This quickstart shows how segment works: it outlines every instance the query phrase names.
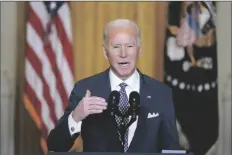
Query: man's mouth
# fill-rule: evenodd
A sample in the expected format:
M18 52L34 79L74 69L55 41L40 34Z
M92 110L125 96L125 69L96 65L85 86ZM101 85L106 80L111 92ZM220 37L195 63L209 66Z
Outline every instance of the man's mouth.
M118 63L119 65L123 67L129 65L129 62L122 62Z

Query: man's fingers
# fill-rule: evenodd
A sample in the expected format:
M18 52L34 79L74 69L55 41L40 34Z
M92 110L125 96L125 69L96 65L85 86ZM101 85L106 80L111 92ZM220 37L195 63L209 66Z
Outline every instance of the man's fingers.
M90 97L91 96L91 92L88 90L86 90L85 98L86 97Z
M97 110L104 110L108 108L105 106L94 104L91 105L90 104L88 109L90 110L94 110L92 109Z
M92 109L94 110L89 110L89 114L93 114L102 113L104 111L102 110L98 110Z
M92 103L90 100L89 105L89 106L96 105L100 106L107 107L107 103L106 102L98 101L94 100L96 101L92 101Z
M94 102L97 101L105 102L105 99L100 97L95 96L91 96L91 97L86 98L86 101Z

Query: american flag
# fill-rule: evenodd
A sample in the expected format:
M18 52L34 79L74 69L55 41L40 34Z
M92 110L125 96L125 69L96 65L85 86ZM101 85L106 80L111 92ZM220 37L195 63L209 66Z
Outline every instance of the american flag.
M41 139L40 143L45 154L47 153L46 139L51 129L53 129L58 119L62 116L74 83L74 77L72 45L71 19L71 15L69 3L60 1L56 2L44 2L28 2L28 16L26 26L26 46L25 69L24 103L26 108L40 130L41 132Z

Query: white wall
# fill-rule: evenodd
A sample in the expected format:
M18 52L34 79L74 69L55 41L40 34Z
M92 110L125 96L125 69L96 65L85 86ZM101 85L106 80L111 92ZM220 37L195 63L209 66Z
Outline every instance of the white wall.
M16 64L16 56L17 34L17 7L16 2L1 2L1 155L14 155L14 116L15 110L14 108L15 98Z
M218 71L219 93L219 106L220 124L218 144L216 148L217 150L217 154L220 155L231 155L231 55L232 51L231 44L232 42L231 37L232 33L231 28L232 17L231 13L232 2L217 2L218 6L217 10L218 14L217 21L217 25L218 47Z

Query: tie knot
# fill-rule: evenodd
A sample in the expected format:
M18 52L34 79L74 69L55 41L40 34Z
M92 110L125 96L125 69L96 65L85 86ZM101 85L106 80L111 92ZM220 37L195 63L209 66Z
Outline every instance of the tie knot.
M122 89L126 89L124 88L128 85L127 84L123 82L124 83L119 84L119 85Z

